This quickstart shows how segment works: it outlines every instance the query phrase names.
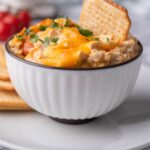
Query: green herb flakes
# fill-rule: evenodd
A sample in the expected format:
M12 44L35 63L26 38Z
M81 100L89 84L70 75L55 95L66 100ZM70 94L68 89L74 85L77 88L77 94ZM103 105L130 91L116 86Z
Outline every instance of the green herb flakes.
M99 38L93 38L93 40L98 41L99 41Z
M54 43L57 43L58 39L57 37L55 38L51 38L50 41Z
M86 36L87 37L93 36L93 32L90 31L86 29L83 29L81 26L77 25L76 26L76 27L82 35Z
M93 36L93 33L91 31L84 29L80 29L79 32L83 35L87 37L92 36Z
M37 42L39 39L38 35L34 34L31 34L30 37L30 41L33 43Z
M44 40L43 44L46 46L48 46L50 43L50 38L49 37L45 37Z
M47 46L52 43L53 43L57 44L58 38L57 37L51 38L49 37L45 37L43 43L46 47Z
M46 42L50 42L50 38L49 37L45 37L44 40Z
M25 30L25 34L28 35L29 35L32 30L30 30L29 28Z
M64 18L68 18L66 16L62 15L63 16L58 16L56 19Z
M40 25L39 28L40 31L45 31L47 28L47 26Z
M108 37L106 37L106 42L109 42L110 41Z
M55 22L52 22L51 27L54 28L60 28L59 24Z
M19 35L17 36L18 40L22 41L24 39L23 36Z
M65 26L66 27L70 27L70 21L67 17L66 20L64 27Z

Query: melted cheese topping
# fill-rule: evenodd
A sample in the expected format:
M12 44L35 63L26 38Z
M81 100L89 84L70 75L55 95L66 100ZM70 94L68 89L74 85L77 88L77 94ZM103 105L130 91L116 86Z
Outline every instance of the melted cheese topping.
M113 35L100 35L98 39L93 36L92 32L82 28L82 27L74 23L68 18L62 18L60 19L54 19L56 20L47 19L42 21L37 24L32 26L28 29L25 28L11 39L9 43L10 50L17 55L17 56L33 62L49 66L57 67L70 68L83 68L100 67L112 65L121 63L131 59L135 57L138 53L139 46L136 39L131 36L127 37L129 38L121 44L114 40Z
M25 58L25 59L36 62L38 61L39 63L50 66L61 67L73 67L77 66L80 61L80 54L83 53L87 55L89 55L90 51L90 43L92 43L88 41L85 36L81 35L77 29L73 27L72 28L66 27L57 35L59 39L57 44L51 45L45 48L43 46L42 50L41 47L36 46L36 44L35 43L33 49ZM51 33L56 29L49 28L49 29L44 32L43 31L40 35L39 33L41 39L42 39ZM37 51L41 51L43 53L38 53L41 57L37 57L37 56Z
M27 60L45 65L57 67L63 67L68 68L66 67L72 68L76 67L80 65L81 61L83 61L83 56L89 56L91 52L91 46L93 42L97 42L94 40L90 39L86 36L82 34L81 33L75 23L74 23L69 20L70 26L66 26L66 19L56 19L55 22L59 27L52 27L53 20L49 19L44 20L37 24L32 26L29 28L31 33L27 33L26 31L28 30L24 29L19 33L17 34L23 36L23 40L21 41L18 40L17 36L13 36L15 37L9 43L12 48L15 45L16 41L21 43L20 45L20 49L22 52L23 57ZM56 39L57 37L57 42L50 42L47 46L43 45L45 44L44 42L45 38L49 38L50 39L54 38ZM31 39L31 34L35 34L39 38L36 42L32 42ZM46 29L44 30L40 30L41 25L46 27Z

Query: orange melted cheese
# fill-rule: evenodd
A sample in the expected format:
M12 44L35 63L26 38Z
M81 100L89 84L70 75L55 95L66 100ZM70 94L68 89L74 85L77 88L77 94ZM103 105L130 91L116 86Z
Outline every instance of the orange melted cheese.
M34 31L35 33L39 32L39 27L43 25L46 26L50 26L52 22L52 20L50 19L46 19L44 20L43 20L37 24L36 25L32 25L30 28L30 30Z
M67 27L63 29L59 36L59 40L57 44L55 45L50 45L44 50L41 58L38 58L38 61L42 64L50 66L61 67L73 67L77 66L80 61L81 58L80 54L83 53L87 55L90 53L90 48L89 43L90 43L86 38L85 36L81 35L77 29L73 27L71 28ZM26 59L31 59L35 60L36 59L34 54L36 53L35 49L35 47L33 52L32 50L32 54L29 53L26 57ZM42 34L44 35L47 34L51 28L48 30L46 30L46 32ZM41 51L41 49L38 49L38 51Z
M49 19L44 20L37 24L30 27L31 33L27 34L26 33L26 29L23 29L18 35L24 36L24 38L22 42L22 50L26 50L25 51L24 53L23 51L24 59L35 62L45 65L49 66L71 68L78 66L79 66L82 60L82 55L87 56L91 53L91 49L90 43L94 41L87 39L87 37L81 34L78 29L73 22L70 22L72 26L66 27L65 24L65 19L60 18L62 19L56 19L55 21L60 27L56 28L51 26L53 22L53 20ZM43 39L43 42L46 37L52 38L56 38L58 39L56 43L51 43L46 46L41 42ZM36 34L42 40L35 42L31 43L31 41L26 40L29 39L31 34ZM46 30L42 31L40 30L39 26L47 26ZM19 41L15 35L11 42L16 41L20 42ZM24 49L29 46L29 50Z

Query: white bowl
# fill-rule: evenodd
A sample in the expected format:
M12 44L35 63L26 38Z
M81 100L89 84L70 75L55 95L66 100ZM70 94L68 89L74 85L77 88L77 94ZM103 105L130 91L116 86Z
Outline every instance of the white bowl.
M140 51L139 55L135 58L127 62L118 65L107 67L102 68L82 69L65 69L61 68L49 67L38 64L33 63L19 58L10 52L8 45L7 43L6 48L6 53L7 65L11 80L16 90L23 100L27 103L34 109L41 113L59 120L59 121L63 121L61 119L69 120L73 121L89 119L98 117L107 113L114 109L121 104L125 100L132 90L134 86L140 68L141 62L141 58L143 49L141 44L139 43L140 47Z

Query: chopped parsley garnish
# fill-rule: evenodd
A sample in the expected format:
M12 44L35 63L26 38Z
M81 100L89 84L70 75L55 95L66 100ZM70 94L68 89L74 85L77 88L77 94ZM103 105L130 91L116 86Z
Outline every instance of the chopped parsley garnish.
M40 25L39 28L40 31L45 31L47 28L47 26Z
M92 37L91 40L95 41L99 41L99 38L95 37Z
M45 42L43 40L39 38L39 42L40 40L43 44Z
M30 41L33 43L37 42L39 39L38 35L34 34L31 34L30 37Z
M64 18L68 18L66 16L62 15L63 16L58 16L56 19Z
M106 36L106 41L109 42L109 38L107 37Z
M93 38L93 40L98 41L99 41L99 38Z
M93 36L93 32L90 31L85 29L80 28L79 31L82 35L87 36L85 37Z
M51 25L52 28L60 28L59 24L53 21Z
M87 40L94 41L99 41L99 38L91 36L92 37L87 37Z
M24 39L22 35L19 35L17 36L18 40L22 41Z
M50 42L50 38L49 37L45 37L44 40L46 42Z
M93 32L90 31L86 29L83 29L81 26L77 25L76 26L76 27L82 35L86 36L87 37L93 36Z
M64 27L65 26L66 27L70 27L70 21L67 17L66 20Z
M49 37L45 37L44 40L44 42L43 42L45 46L48 46L50 43L50 38Z
M57 44L58 38L56 37L54 38L46 37L45 36L44 41L41 42L46 46L48 46L51 42Z
M58 39L56 36L55 38L51 38L50 41L54 43L57 43Z
M38 35L34 34L30 34L30 40L32 43L36 43L38 41L42 42L45 46L48 46L51 42L57 44L58 38L56 37L52 38L48 37L45 37L44 40L40 39Z
M25 30L25 34L28 35L29 35L32 30L30 30L29 28Z
M65 16L60 16L55 19L61 19L61 18L65 19L64 27L70 27L71 24L69 23L71 23L69 17ZM60 27L60 26L59 25L59 27Z

